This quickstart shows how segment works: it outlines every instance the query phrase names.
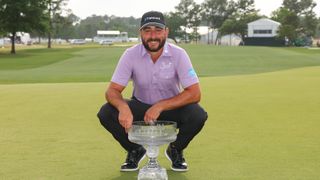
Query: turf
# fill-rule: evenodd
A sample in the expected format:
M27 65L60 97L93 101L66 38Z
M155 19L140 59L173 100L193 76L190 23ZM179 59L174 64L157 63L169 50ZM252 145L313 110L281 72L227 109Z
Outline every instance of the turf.
M188 45L184 47L188 52L199 75L203 92L201 104L209 112L209 118L204 128L184 153L191 169L185 173L178 173L168 170L169 178L178 180L189 179L259 179L318 179L320 175L320 110L320 50L311 50L303 48L230 47L220 47ZM111 179L128 180L137 178L137 172L127 173L119 173L119 167L125 157L125 152L99 124L96 113L104 101L104 91L116 64L125 47L110 47L98 48L93 46L72 48L67 47L50 49L19 49L17 55L13 56L0 49L0 179ZM159 158L161 164L169 170L169 164L162 152ZM131 86L125 91L126 97L130 96Z
M109 81L119 58L126 47L106 47L104 48L61 48L49 50L45 49L29 49L21 51L15 56L4 54L0 55L0 84L33 83L47 83L70 82L102 82ZM277 48L255 47L223 47L199 45L189 45L184 47L190 55L198 75L202 77L209 76L222 76L233 75L262 73L302 67L316 66L320 66L320 50L311 50L300 48Z
M256 179L318 179L320 175L320 120L320 82L320 67L309 67L269 73L235 76L201 78L203 94L201 103L209 113L209 118L205 127L184 153L191 169L185 173L176 173L168 170L169 178L178 180L189 179ZM28 84L0 85L0 160L0 179L115 179L124 180L137 178L137 172L127 173L119 173L119 167L125 156L124 152L111 136L104 131L95 116L100 105L104 103L103 94L106 83L61 83L59 84ZM161 152L159 159L161 164L169 170L169 164ZM130 87L125 93L128 98L130 94Z
M0 70L16 70L27 69L36 68L44 66L62 61L67 59L73 57L72 53L80 50L82 49L72 48L60 48L56 49L33 49L23 50L17 54L16 55L0 54Z

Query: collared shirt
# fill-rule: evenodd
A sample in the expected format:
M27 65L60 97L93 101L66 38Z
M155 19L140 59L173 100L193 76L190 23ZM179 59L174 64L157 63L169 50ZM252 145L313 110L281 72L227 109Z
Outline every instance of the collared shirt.
M147 104L154 104L161 100L170 98L177 95L185 88L199 82L199 80L193 68L189 57L184 49L169 43L165 43L163 53L155 63L152 60L150 55L142 44L139 44L127 49L123 54L119 61L111 80L113 82L126 87L130 79L133 81L133 94L138 100Z

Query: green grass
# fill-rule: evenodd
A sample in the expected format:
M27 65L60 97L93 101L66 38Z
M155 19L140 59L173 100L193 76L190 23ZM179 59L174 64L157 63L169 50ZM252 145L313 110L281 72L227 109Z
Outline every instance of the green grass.
M108 81L111 77L118 60L126 47L116 47L94 48L90 48L67 48L47 50L48 49L33 49L19 51L17 56L5 54L0 55L0 84L25 83L36 83L79 82L101 82ZM184 47L188 51L199 76L221 76L243 74L251 74L276 71L295 68L320 65L320 50L311 50L299 48L277 48L255 47L220 47L199 45L201 46L189 45Z
M222 46L218 47L206 46L187 46L186 49L189 53L200 76L221 76L241 74L251 74L267 72L310 66L320 66L320 50L311 50L299 48L280 48L258 47L234 47Z
M320 175L320 120L320 84L314 82L320 82L320 67L312 67L271 73L252 75L219 77L201 78L203 94L202 104L209 113L209 118L203 130L190 145L184 154L191 168L187 173L176 173L168 170L169 179L246 179L318 179ZM137 172L127 173L120 173L119 168L125 157L125 153L120 146L100 125L95 113L104 102L103 94L106 83L65 83L63 84L34 84L0 85L0 125L0 178L5 179L132 179L137 178ZM159 158L161 165L169 169L169 164L163 154L163 146ZM131 87L125 93L128 98Z
M320 50L310 50L302 48L231 47L192 46L185 46L201 79L202 97L201 105L209 112L209 118L203 130L191 143L184 153L190 168L187 173L178 173L168 170L169 178L174 180L235 179L251 180L288 179L320 179L320 110ZM123 149L100 125L96 116L97 111L104 102L104 91L116 64L125 47L85 48L66 48L48 49L31 49L19 50L18 55L12 56L0 51L0 179L102 179L125 180L136 179L138 172L122 173L118 171L126 155ZM168 169L170 165L163 154L164 146L159 157L161 165ZM129 86L125 91L125 96L129 98L133 87Z
M61 49L31 49L19 51L16 55L0 54L0 70L16 70L27 69L36 68L48 65L62 61L70 58L74 56L72 53L80 50L82 49L73 48L65 49L59 48Z

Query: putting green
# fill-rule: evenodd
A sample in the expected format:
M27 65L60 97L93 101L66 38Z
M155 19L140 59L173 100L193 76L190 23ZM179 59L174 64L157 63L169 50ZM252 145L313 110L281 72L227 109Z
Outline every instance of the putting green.
M185 173L178 173L168 170L169 179L189 179L193 180L214 179L318 179L320 175L320 110L320 67L310 67L262 74L201 78L201 85L203 92L201 103L208 112L209 118L204 128L184 153L191 169ZM58 84L32 84L0 85L0 168L0 179L130 179L137 178L137 172L119 173L119 167L124 159L126 154L114 140L100 125L96 117L96 113L104 100L104 91L107 83L62 83ZM159 158L161 165L169 169L169 164L162 152ZM129 88L125 94L129 98Z

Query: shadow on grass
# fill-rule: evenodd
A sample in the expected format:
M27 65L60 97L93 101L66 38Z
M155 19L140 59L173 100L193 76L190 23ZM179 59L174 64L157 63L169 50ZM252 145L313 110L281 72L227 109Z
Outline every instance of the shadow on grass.
M138 171L134 171L136 172L122 172L121 171L120 176L113 178L111 179L114 180L133 180L137 179L138 175ZM168 179L173 180L187 180L187 178L184 174L183 172L175 172L171 170L167 170L168 175Z
M137 179L138 173L138 171L134 171L136 172L122 172L121 171L120 176L113 178L111 179L114 180L132 180Z
M185 172L176 172L171 170L167 170L168 175L168 179L173 180L187 180L188 178L186 176Z

